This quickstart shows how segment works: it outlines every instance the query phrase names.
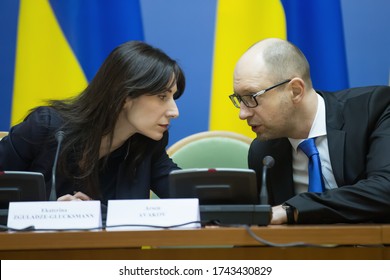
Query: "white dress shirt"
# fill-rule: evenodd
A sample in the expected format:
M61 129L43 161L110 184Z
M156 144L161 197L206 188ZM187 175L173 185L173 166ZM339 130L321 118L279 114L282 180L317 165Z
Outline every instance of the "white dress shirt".
M337 186L333 173L330 160L327 137L326 122L326 111L323 98L317 94L318 102L316 115L309 134L308 138L316 138L315 142L320 156L322 173L324 181L325 189L330 189L337 188ZM297 194L308 191L308 185L309 181L308 172L308 158L297 146L306 139L296 139L288 138L293 148L292 150L293 166L293 178L295 189L295 193Z

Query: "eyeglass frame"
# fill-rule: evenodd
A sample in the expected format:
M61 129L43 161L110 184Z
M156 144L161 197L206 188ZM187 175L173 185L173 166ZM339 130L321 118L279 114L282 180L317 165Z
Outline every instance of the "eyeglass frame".
M267 88L259 91L253 94L243 95L239 95L235 93L229 95L229 97L233 104L236 108L240 108L240 103L242 102L248 108L254 108L258 106L259 105L256 98L257 97L265 93L270 90L287 83L291 81L293 79L288 79L281 82ZM241 98L244 96L250 96L255 101L256 105L254 106L250 106ZM236 98L239 102L238 104L234 98Z

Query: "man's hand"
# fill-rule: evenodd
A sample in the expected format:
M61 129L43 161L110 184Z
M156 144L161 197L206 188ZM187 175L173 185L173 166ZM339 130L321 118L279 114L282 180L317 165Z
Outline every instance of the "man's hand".
M271 224L275 225L286 224L287 222L287 215L286 210L281 206L283 205L280 205L272 207L272 215Z

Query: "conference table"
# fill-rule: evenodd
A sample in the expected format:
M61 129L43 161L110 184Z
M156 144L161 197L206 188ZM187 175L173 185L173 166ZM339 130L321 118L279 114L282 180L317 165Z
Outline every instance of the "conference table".
M18 232L0 232L0 259L107 259L132 259L136 260L155 259L175 260L180 259L208 260L213 259L227 260L258 259L276 260L301 259L390 259L390 225L374 224L337 224L335 225L307 225L253 226L249 228L253 235L251 235L245 227L206 227L195 229L180 229L109 231L104 230L94 231ZM289 243L301 242L299 246L288 247ZM264 245L268 242L272 242L276 246Z

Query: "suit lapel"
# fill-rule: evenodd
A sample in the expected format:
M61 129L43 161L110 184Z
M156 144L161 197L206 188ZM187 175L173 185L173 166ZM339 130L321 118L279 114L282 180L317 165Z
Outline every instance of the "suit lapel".
M333 172L336 181L338 186L344 185L344 161L345 139L345 131L336 130L329 127L327 133L328 142L329 154Z
M345 131L342 129L344 125L344 121L342 107L343 109L342 103L340 103L334 95L334 93L328 92L318 92L324 99L325 102L326 114L327 136L329 153L331 163L334 176L338 186L344 185L344 164L345 142Z

